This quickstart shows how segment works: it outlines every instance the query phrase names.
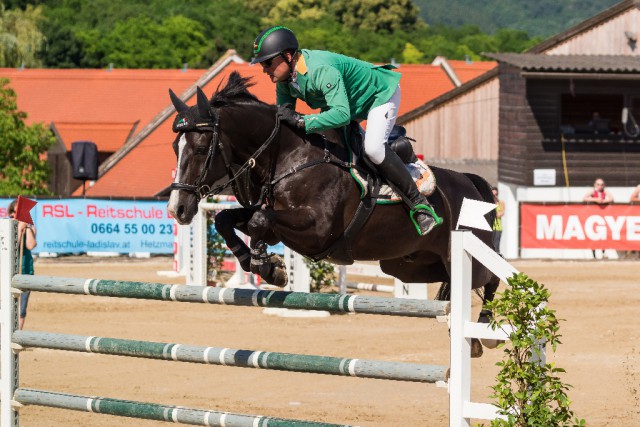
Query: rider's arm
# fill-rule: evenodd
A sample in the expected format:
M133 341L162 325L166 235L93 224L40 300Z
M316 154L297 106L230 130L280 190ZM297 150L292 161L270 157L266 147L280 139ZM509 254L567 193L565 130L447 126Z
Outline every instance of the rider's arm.
M288 83L276 83L276 96L277 102L276 102L278 106L286 104L291 104L294 109L296 104L296 97L292 96L288 87Z
M351 116L349 103L344 82L340 73L336 68L329 66L318 67L311 78L312 83L316 90L321 91L325 99L327 106L320 114L312 114L304 116L306 133L310 133L335 128L347 125L351 121Z

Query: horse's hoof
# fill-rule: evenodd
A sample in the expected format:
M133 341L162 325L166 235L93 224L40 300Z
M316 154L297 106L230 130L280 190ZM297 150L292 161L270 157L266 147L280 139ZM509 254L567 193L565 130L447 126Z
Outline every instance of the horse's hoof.
M505 342L503 340L491 339L481 339L481 342L483 346L489 349L494 349L500 344Z
M480 340L476 339L477 338L472 338L471 343L471 358L480 358L483 354L483 349Z
M269 257L269 261L274 267L274 269L279 269L277 268L285 269L286 267L284 260L278 255L277 254L273 254Z
M282 268L278 268L276 267L273 271L273 280L271 284L278 287L282 288L286 286L288 283L288 275L286 269Z

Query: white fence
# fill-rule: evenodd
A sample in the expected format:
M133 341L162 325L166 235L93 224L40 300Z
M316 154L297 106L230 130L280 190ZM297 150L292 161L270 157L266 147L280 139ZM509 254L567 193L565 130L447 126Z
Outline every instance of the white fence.
M490 269L504 281L518 272L490 248L485 245L469 231L457 231L452 234L452 301L450 314L446 316L450 326L451 342L450 377L448 381L439 385L448 387L450 395L450 426L470 426L470 419L493 419L497 417L497 408L490 404L472 402L470 398L471 380L471 365L470 360L471 338L492 339L508 339L508 334L503 331L494 331L486 324L471 322L471 280L472 258L475 258ZM18 346L13 346L13 335L17 327L18 297L21 291L12 286L13 277L17 272L17 246L15 221L0 220L0 384L0 425L5 426L18 426L16 409L21 405L14 391L19 388L18 379Z

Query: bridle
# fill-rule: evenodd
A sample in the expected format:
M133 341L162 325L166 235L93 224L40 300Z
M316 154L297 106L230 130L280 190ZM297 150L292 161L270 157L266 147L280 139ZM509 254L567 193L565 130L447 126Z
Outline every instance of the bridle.
M251 170L255 167L257 158L271 145L278 133L280 128L280 117L276 114L276 122L271 134L265 141L241 167L234 173L232 169L232 164L224 148L222 140L219 136L219 113L213 108L209 109L210 116L205 123L196 123L194 131L202 133L209 132L213 133L211 141L209 145L207 156L203 164L199 175L194 184L189 184L178 182L174 182L169 186L173 190L180 190L194 194L199 201L211 195L215 195L220 193L230 186L232 187L235 194L238 194L236 186L237 181L245 174L249 175ZM219 151L222 155L229 180L222 184L217 185L213 187L204 183L207 173L214 161L216 154Z

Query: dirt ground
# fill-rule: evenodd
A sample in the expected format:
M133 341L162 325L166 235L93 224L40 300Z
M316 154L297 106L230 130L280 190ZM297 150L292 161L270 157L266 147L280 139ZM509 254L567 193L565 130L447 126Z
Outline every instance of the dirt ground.
M367 426L448 426L448 394L433 385L161 361L38 349L21 352L20 383L22 387L185 406L197 408ZM32 293L26 327L32 330L233 348L449 365L447 326L428 319L413 319L366 315L336 315L326 318L305 319L268 316L257 308L129 300L82 296ZM514 266L551 289L551 306L564 321L561 325L563 344L547 358L568 371L562 378L573 386L569 393L574 411L591 426L640 426L640 358L638 312L640 301L639 261L603 261L577 262L519 261ZM171 269L170 258L141 260L119 259L101 261L63 258L36 261L36 274L69 277L104 278L171 283L183 281L157 275L157 271ZM30 406L21 409L20 418L24 426L152 426L166 423L126 419L118 417ZM501 351L494 350L473 361L473 399L487 402ZM430 295L434 295L436 286L430 286Z

